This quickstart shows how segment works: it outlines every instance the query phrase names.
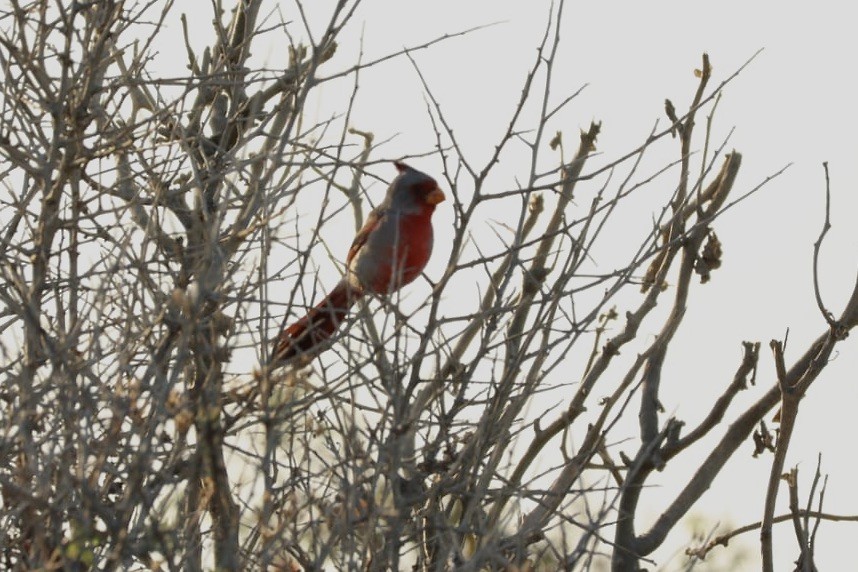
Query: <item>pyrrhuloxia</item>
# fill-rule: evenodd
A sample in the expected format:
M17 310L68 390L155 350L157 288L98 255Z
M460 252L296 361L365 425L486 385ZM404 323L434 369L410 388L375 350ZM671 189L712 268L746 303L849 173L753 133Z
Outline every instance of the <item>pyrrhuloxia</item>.
M323 300L310 310L308 314L283 330L277 337L271 363L276 366L285 364L298 356L312 357L317 353L319 346L336 331L354 303L366 293L382 295L391 293L416 279L427 264L433 245L433 232L431 218L437 204L445 200L445 196L433 178L400 162L394 162L399 174L392 182L382 203L369 214L366 222L356 236L346 256L346 275Z

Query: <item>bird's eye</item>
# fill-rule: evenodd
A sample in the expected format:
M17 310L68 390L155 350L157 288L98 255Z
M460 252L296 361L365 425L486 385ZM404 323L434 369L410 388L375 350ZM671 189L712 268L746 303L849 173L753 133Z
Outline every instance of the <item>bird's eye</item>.
M433 179L428 179L413 183L412 188L418 193L423 195L427 195L439 187Z

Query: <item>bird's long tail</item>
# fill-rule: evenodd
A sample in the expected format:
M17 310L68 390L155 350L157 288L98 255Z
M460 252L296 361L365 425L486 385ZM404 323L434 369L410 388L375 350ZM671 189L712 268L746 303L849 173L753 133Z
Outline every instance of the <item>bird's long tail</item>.
M319 346L333 335L347 315L351 307L362 293L343 279L326 297L308 312L305 316L281 331L277 337L271 363L275 365L281 365L297 356L305 355L311 357Z

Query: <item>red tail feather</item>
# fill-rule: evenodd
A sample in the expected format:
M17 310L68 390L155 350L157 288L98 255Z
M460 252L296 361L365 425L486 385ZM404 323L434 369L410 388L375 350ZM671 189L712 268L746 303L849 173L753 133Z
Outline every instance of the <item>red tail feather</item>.
M320 302L314 307L302 318L281 332L276 341L275 350L272 356L272 363L284 362L303 354L309 354L332 335L338 328L348 313L349 309L360 296L360 292L343 280Z

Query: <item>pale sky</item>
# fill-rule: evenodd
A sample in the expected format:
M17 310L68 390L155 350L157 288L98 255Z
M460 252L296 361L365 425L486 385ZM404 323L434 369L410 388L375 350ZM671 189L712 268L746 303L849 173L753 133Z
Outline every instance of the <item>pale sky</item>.
M719 141L735 127L729 146L744 154L735 196L750 189L791 162L789 170L714 224L724 247L723 265L707 286L695 286L685 324L673 346L674 363L664 382L664 408L693 425L729 382L739 362L743 339L762 343L758 385L738 397L725 424L775 382L768 342L790 332L786 355L788 367L825 328L814 298L811 280L812 248L823 222L824 184L822 161L830 162L833 226L823 248L820 281L825 302L837 315L855 281L857 225L850 223L856 210L858 101L853 59L856 49L855 20L847 2L786 3L769 1L701 3L684 1L568 2L564 10L560 52L552 94L557 101L588 83L581 95L567 107L560 124L569 150L591 120L603 121L598 150L606 161L638 146L657 120L664 126L663 99L670 98L681 112L689 102L697 85L693 72L706 50L714 68L712 88L730 75L762 47L762 53L727 88L716 112L714 138ZM482 166L507 123L547 22L550 2L366 0L322 75L350 67L358 59L362 34L364 61L475 26L497 24L412 54L456 132L469 159ZM850 337L803 401L786 468L800 466L800 494L807 495L819 452L829 479L824 509L835 514L858 514L858 495L854 483L854 409L858 399L858 342ZM431 152L434 144L420 80L408 59L399 58L362 73L352 126L374 132L377 141L396 137L377 152L375 160ZM721 473L692 514L742 526L760 520L771 455L752 461L750 441ZM858 524L824 522L818 535L816 557L820 569L835 570L854 559L848 548L858 532ZM649 482L662 485L643 498L655 517L700 459L680 458ZM320 119L339 111L351 88L351 81L326 85L311 100ZM775 527L776 569L789 570L798 553L790 524ZM678 528L654 559L667 570L681 570L681 557L667 564L671 551L683 548L688 532ZM745 547L753 555L748 570L758 570L758 533L751 532L721 551ZM511 153L503 157L500 173L526 173L528 159ZM661 203L642 201L638 219L627 219L630 228L649 224ZM437 249L444 249L443 225L452 225L452 214L440 208L436 216ZM310 17L319 30L333 2L314 0ZM414 166L429 173L441 172L437 156L414 160ZM669 145L649 163L654 167L679 157L677 148ZM434 258L426 272L438 277L445 254ZM780 489L778 515L786 511L787 489ZM285 1L280 9L287 20L297 17ZM297 37L303 32L297 20L287 28ZM272 59L285 46L271 45ZM513 189L512 178L498 182ZM624 437L635 437L634 425ZM623 448L633 453L636 443Z

